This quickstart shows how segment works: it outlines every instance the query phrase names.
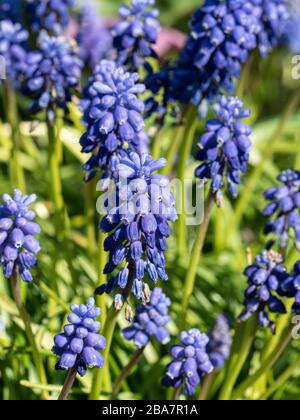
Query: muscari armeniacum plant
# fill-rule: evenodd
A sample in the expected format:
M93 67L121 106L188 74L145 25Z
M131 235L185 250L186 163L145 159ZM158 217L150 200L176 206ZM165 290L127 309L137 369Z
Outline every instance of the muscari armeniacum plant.
M206 334L202 334L199 330L194 328L188 331L183 331L179 336L181 343L171 346L170 353L173 359L167 367L166 372L162 380L162 385L174 388L180 393L181 387L188 396L194 396L196 389L200 384L204 376L213 372L214 368L208 354L207 347L209 340L208 336Z
M281 294L282 286L290 276L286 268L283 264L284 261L282 256L276 252L272 251L265 251L256 257L255 263L246 267L244 273L247 279L248 286L245 292L245 297L244 304L245 308L239 318L241 321L245 321L255 314L258 314L258 323L263 328L269 328L274 335L276 330L276 324L273 319L270 319L270 314L285 314L287 311L284 303L281 299L282 293Z
M166 163L165 159L154 160L147 154L142 155L132 152L122 159L118 165L118 179L115 180L105 203L107 214L100 223L100 229L108 235L103 246L109 254L109 260L105 268L105 274L110 276L108 282L100 287L99 292L110 293L115 290L123 290L129 287L131 292L139 299L145 303L149 300L149 285L144 279L148 278L152 284L156 284L159 279L166 281L168 277L165 268L165 259L164 254L167 247L166 240L170 235L169 222L174 222L177 218L174 198L170 190L168 177L154 173L163 168ZM114 299L116 303L121 303L119 292Z
M92 154L83 167L86 172L86 180L93 178L99 169L107 175L114 173L120 159L129 151L135 151L141 153L147 151L148 138L144 130L144 121L143 117L144 103L137 95L144 93L146 87L138 81L139 77L137 73L130 73L118 66L112 61L103 60L96 68L93 75L84 91L84 98L81 103L81 108L83 112L83 120L86 130L80 140L83 152Z
M75 0L25 0L25 12L32 31L38 33L42 30L46 30L49 34L54 35L60 35L67 27L69 23L70 19L70 8L75 5Z
M160 28L160 24L158 20L159 13L158 9L151 7L155 4L155 0L132 0L130 5L122 4L119 9L120 21L114 25L111 32L113 37L113 44L117 52L117 63L124 66L132 71L139 71L146 63L146 69L152 69L147 59L157 57L152 47L156 42Z
M265 199L270 202L264 210L263 214L269 218L264 230L264 234L273 234L278 239L281 250L285 250L288 244L289 239L293 232L295 247L300 248L300 238L300 172L290 169L282 172L278 177L280 185L269 188L264 194Z
M229 318L221 313L217 318L213 327L208 334L209 340L207 347L207 351L210 359L215 369L219 370L223 368L226 362L229 358L231 353L232 342L231 329Z
M112 38L111 34L98 10L96 5L91 1L89 1L80 8L78 19L79 30L76 38L79 50L79 56L85 64L85 66L91 69L95 69L102 59L109 58L112 54Z

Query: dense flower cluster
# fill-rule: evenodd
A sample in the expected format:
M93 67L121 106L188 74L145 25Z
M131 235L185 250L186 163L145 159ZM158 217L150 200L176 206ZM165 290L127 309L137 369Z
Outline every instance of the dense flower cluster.
M33 31L38 33L42 30L46 30L49 34L58 35L62 33L64 29L68 26L70 18L69 9L75 4L75 0L26 0L26 15L28 16L29 22Z
M281 284L279 293L282 296L295 299L295 301L293 305L292 310L296 315L300 315L300 261L298 261L294 266L294 270L291 276L290 276Z
M300 19L300 0L288 0L288 7L289 17L286 23L284 30L284 41L288 43L291 51L295 53L300 53L300 29L299 25Z
M251 147L251 143L249 137L252 131L250 126L242 122L241 120L250 116L250 110L244 109L243 103L237 98L221 96L215 109L216 119L210 120L206 123L206 132L201 138L199 143L200 151L198 152L197 159L203 162L196 170L196 176L207 182L211 179L211 189L213 193L219 194L225 183L224 179L226 179L228 188L231 195L236 197L238 193L238 185L241 183L240 174L246 171Z
M138 74L125 72L123 68L116 66L115 62L103 60L100 65L96 68L94 74L85 90L83 100L81 106L84 113L83 120L86 127L86 131L81 138L80 142L84 153L92 153L92 156L84 166L84 169L87 173L87 180L95 176L97 168L106 170L113 161L116 164L114 159L110 159L113 155L117 160L125 151L132 150L142 152L147 151L147 137L144 131L144 120L142 114L144 110L144 103L137 96L145 91L145 86L138 83Z
M220 315L217 319L214 326L209 334L209 342L207 347L207 351L210 359L215 369L220 369L224 366L226 361L229 359L231 351L232 343L232 337L230 331L230 323L228 318L224 315Z
M56 107L61 108L67 113L68 112L67 105L71 100L73 95L79 87L83 64L77 55L76 45L69 41L63 38L53 37L49 37L46 32L42 32L39 39L39 51L28 54L27 60L26 79L24 88L24 92L33 99L30 109L34 114L45 109L48 121L53 123Z
M203 6L195 12L191 22L191 33L186 45L182 52L180 57L170 74L171 80L167 94L169 100L178 100L182 103L192 103L199 106L205 98L211 101L222 92L234 93L234 79L239 78L242 64L246 62L250 51L256 48L256 37L259 30L259 23L256 17L252 12L252 5L250 1L238 0L206 0Z
M152 336L160 343L164 344L168 343L170 339L170 335L168 331L164 326L169 322L170 318L168 314L169 308L171 301L163 292L161 288L155 288L151 293L150 302L145 305L140 305L136 308L134 320L132 326L124 329L123 334L124 338L128 340L133 340L134 344L139 348L145 347Z
M104 359L99 351L105 349L106 345L106 341L104 337L98 333L102 324L94 319L101 315L101 310L95 306L95 300L91 297L85 305L71 305L72 314L68 315L68 324L64 326L64 332L54 337L54 346L52 350L54 354L60 357L56 365L56 370L69 370L75 367L80 376L85 376L88 367L93 368L102 368L104 365Z
M264 194L265 200L271 201L264 210L263 214L267 217L273 217L273 219L268 221L264 231L265 234L274 233L279 239L281 248L285 248L288 243L290 232L294 232L296 246L300 247L300 171L286 170L279 175L278 180L282 185L268 189Z
M34 222L35 216L34 211L28 209L28 206L35 202L36 198L35 194L29 195L23 195L19 190L15 190L13 197L5 193L2 198L4 203L0 207L0 262L3 268L4 277L11 277L16 268L19 272L22 279L27 282L32 282L32 276L30 270L37 262L36 255L40 250L40 246L39 241L33 237L41 232L38 224Z
M162 382L163 386L178 388L184 385L185 392L189 396L193 396L195 392L195 388L199 385L203 376L212 372L214 368L207 352L207 346L209 339L207 335L202 333L196 329L192 329L187 332L182 332L180 335L180 339L183 344L178 344L171 347L170 353L173 358L172 362L167 366L167 370Z
M170 233L169 221L173 222L177 219L174 198L170 191L168 178L153 173L165 166L165 160L161 159L156 161L146 155L141 156L136 153L131 153L126 157L122 158L118 166L120 180L115 182L115 189L107 201L107 215L103 218L100 227L105 233L110 233L105 242L105 250L109 252L109 261L105 269L105 274L112 274L117 267L123 264L116 277L112 276L100 291L109 293L116 288L124 289L132 284L132 293L144 302L148 301L148 287L145 282L145 275L147 274L152 283L156 284L158 279L167 280L168 278L165 269L165 260L164 253L167 247L166 240Z
M5 65L6 76L8 80L14 87L18 87L22 76L27 67L26 64L26 55L25 44L28 37L28 33L23 29L19 23L14 23L9 20L0 20L0 56L4 58L5 62L0 65L6 64Z
M253 8L253 13L257 16L260 26L258 34L258 46L262 55L265 56L274 48L278 45L282 38L289 15L287 4L287 0L250 0Z
M160 26L158 19L159 11L151 6L155 5L155 0L131 0L131 6L123 5L120 7L119 12L121 20L115 24L112 30L112 34L114 39L114 47L116 48L118 55L117 62L122 65L125 65L132 70L138 70L144 63L146 58L155 56L152 46L156 41Z
M0 21L5 20L9 20L15 23L20 21L21 9L20 0L1 0L0 7Z
M93 69L99 64L102 59L107 58L112 48L112 37L109 30L105 26L105 24L100 16L96 7L91 3L87 3L80 9L79 18L79 31L77 35L77 41L79 49L79 55L82 60L89 67Z
M277 314L283 314L287 312L284 303L275 295L281 295L281 286L289 277L286 268L282 265L283 259L280 255L272 251L265 251L256 258L256 262L254 264L247 267L244 273L247 278L248 284L245 294L245 302L244 300L245 309L239 317L241 321L245 321L251 317L253 313L258 313L258 317L259 325L263 328L269 327L274 334L275 332L275 323L269 319L268 311Z

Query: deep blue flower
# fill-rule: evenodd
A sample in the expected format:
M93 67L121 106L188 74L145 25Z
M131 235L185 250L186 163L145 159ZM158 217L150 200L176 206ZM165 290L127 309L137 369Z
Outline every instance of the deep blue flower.
M6 76L10 84L17 88L20 86L20 81L24 72L27 68L26 61L26 43L28 36L27 30L26 32L19 23L14 23L9 20L0 20L0 54L4 59L4 64L1 59L1 66L5 65Z
M203 162L196 170L196 176L207 182L211 179L211 191L215 194L219 194L223 188L226 180L229 192L235 198L238 193L238 186L241 181L240 174L246 172L251 147L251 143L249 137L252 131L250 126L242 122L241 120L250 116L250 110L244 108L243 103L237 98L221 96L218 100L218 103L214 109L216 115L216 119L210 120L206 123L206 132L201 138L199 143L200 151L198 152L197 159Z
M148 301L149 288L145 280L147 276L155 285L160 277L163 281L168 279L165 269L165 260L164 253L167 247L166 240L170 235L169 221L173 222L177 219L174 198L170 191L168 178L153 173L165 166L165 159L154 161L150 156L144 155L140 156L136 153L131 153L126 157L122 158L118 166L119 179L114 182L114 189L110 194L105 204L107 208L107 215L102 220L100 227L105 233L110 233L104 244L105 250L109 252L109 261L105 269L105 273L111 275L118 267L118 275L110 277L108 283L100 288L100 292L110 293L114 289L122 290L132 285L132 293L144 302Z
M284 304L280 299L281 285L290 277L286 269L283 265L283 258L278 254L272 251L265 251L257 257L255 263L247 267L244 273L248 282L248 287L245 292L245 299L244 301L245 309L242 313L239 318L241 321L245 321L251 317L254 313L258 313L258 317L259 325L263 328L269 327L272 333L275 333L275 324L269 317L268 311L277 314L283 314L287 312Z
M73 42L63 38L49 37L46 32L42 32L39 39L39 49L37 52L29 53L27 59L27 63L26 80L24 84L24 93L33 99L33 101L30 106L30 110L35 113L46 110L47 119L50 123L54 122L56 107L61 108L68 114L67 104L72 100L72 96L78 89L80 84L81 72L83 65L77 54L76 46Z
M162 381L162 384L167 387L180 388L183 384L184 390L188 396L193 396L195 392L195 388L199 385L203 376L211 373L214 369L213 365L209 358L207 351L207 347L209 340L208 336L196 329L192 329L187 332L182 332L180 335L181 344L178 344L171 347L170 352L173 359L171 363L167 366L166 373Z
M259 28L259 23L252 11L253 7L250 1L238 0L207 0L195 13L190 24L191 32L187 43L176 64L169 69L169 80L167 84L167 102L178 101L184 104L191 103L198 106L205 100L213 101L217 95L224 92L232 94L234 90L234 81L240 77L242 65L247 61L250 52L256 48L256 38ZM162 78L162 84L166 84L166 78Z
M251 0L253 7L253 12L257 17L260 26L258 34L258 46L263 57L266 56L273 48L277 47L281 40L284 33L286 23L289 17L289 14L287 4L287 0Z
M112 48L112 37L109 30L105 26L105 24L98 12L97 8L93 4L88 2L81 7L79 15L79 31L76 39L78 44L80 57L89 68L94 69L99 64L102 59L110 57Z
M5 20L9 20L15 23L20 21L21 11L21 7L20 0L1 0L0 7L0 21Z
M75 4L75 0L26 0L26 16L28 17L29 21L32 31L37 33L42 30L46 30L49 34L58 35L62 33L64 29L66 29L69 23L70 17L70 8Z
M92 153L92 156L84 166L84 169L87 173L87 180L95 176L97 169L107 170L110 165L116 165L119 158L125 151L132 150L144 153L147 149L147 137L144 131L144 120L142 114L144 110L144 103L137 95L145 92L145 86L138 83L138 74L125 72L123 68L117 66L114 62L103 60L100 65L96 68L94 74L84 92L84 99L81 104L82 109L84 113L83 120L86 127L86 131L81 138L80 142L84 153Z
M264 194L265 200L271 201L264 210L264 215L272 219L268 221L264 231L265 234L274 233L279 239L280 247L284 249L287 246L290 234L294 232L294 240L297 247L300 247L300 171L287 170L282 172L278 178L278 180L282 185L268 189Z
M64 326L64 332L54 337L54 346L52 350L54 354L60 357L56 365L56 370L69 370L75 367L80 376L85 376L88 367L93 368L103 368L104 364L104 359L99 350L104 350L106 346L106 341L104 337L98 333L102 324L94 319L101 315L101 310L95 306L95 300L91 297L85 305L71 305L70 309L72 312L68 317L69 324Z
M220 369L224 366L226 361L229 359L231 351L232 343L232 337L230 331L230 323L228 317L220 315L217 319L212 329L209 334L209 342L207 347L207 351L210 359L215 369Z
M284 29L284 33L283 35L284 41L288 43L290 50L294 53L300 53L300 28L299 24L300 20L300 1L288 0L288 7L289 17L286 22Z
M0 207L0 262L3 268L4 277L11 277L16 268L19 272L22 279L27 282L32 282L32 276L30 270L37 262L36 255L40 250L40 245L38 241L34 236L40 233L40 228L38 224L34 222L35 216L34 211L27 209L31 204L35 202L36 198L35 194L29 195L23 195L19 190L15 190L13 197L5 193L2 198L4 203Z
M168 322L169 322L170 318L168 314L169 308L171 301L163 292L161 288L155 288L151 293L150 301L146 305L142 305L137 306L132 326L124 329L122 333L125 339L129 340L133 340L134 344L139 348L145 347L150 340L153 336L159 343L164 344L168 343L170 340L170 335L168 331L165 327Z
M125 65L131 70L138 70L145 62L148 57L155 57L155 54L151 46L156 42L158 33L160 29L160 24L158 20L159 11L151 6L155 5L155 0L131 0L131 6L121 5L119 12L121 20L115 24L112 30L112 34L114 39L114 46L117 50L118 56L117 60L118 64Z
M300 261L299 261L294 265L294 269L292 274L285 281L281 283L280 288L280 295L284 297L296 299L293 305L292 310L296 315L300 315Z

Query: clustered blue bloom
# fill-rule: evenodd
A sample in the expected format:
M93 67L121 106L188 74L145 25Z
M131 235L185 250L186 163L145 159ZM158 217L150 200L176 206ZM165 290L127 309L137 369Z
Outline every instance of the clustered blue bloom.
M237 0L207 0L195 13L190 24L191 32L186 45L173 69L170 73L171 80L167 95L169 100L178 100L182 103L192 103L197 106L204 100L212 101L216 96L223 92L232 94L234 90L234 80L240 77L242 64L247 61L250 51L256 48L256 37L259 30L259 23L256 17L252 12L253 7L251 1Z
M68 111L68 104L71 100L73 95L79 88L81 75L81 71L83 64L77 54L76 44L61 37L50 37L46 32L42 32L39 38L39 50L28 54L27 59L27 66L24 85L24 93L33 99L29 109L34 113L46 110L47 119L50 123L54 122L56 108L60 108L64 110L67 115Z
M64 29L68 26L70 19L69 9L75 4L75 0L26 0L26 8L25 10L29 20L30 25L32 30L37 33L42 30L46 30L49 34L58 35L62 33Z
M119 67L112 61L103 60L100 65L96 68L94 74L85 90L81 106L84 113L83 120L86 127L86 131L81 138L80 142L83 153L92 153L91 157L84 166L84 170L87 172L86 179L89 180L95 176L98 168L107 171L112 163L116 166L116 160L126 152L131 150L136 151L143 152L147 150L147 143L148 139L144 131L144 120L142 114L144 110L144 103L137 96L145 91L145 85L137 83L139 77L137 73L132 74Z
M199 144L200 150L197 155L197 159L203 162L196 170L196 176L207 182L211 179L211 191L215 194L219 195L225 183L226 178L229 191L232 196L236 197L238 193L238 186L241 182L240 173L246 172L251 147L251 143L249 137L252 131L251 127L247 124L243 123L241 120L250 116L250 110L244 108L243 103L237 98L220 96L218 100L218 104L214 109L217 118L207 122L206 127L206 132L201 138Z
M257 17L260 25L259 31L257 37L258 46L262 56L268 55L271 50L277 46L280 42L284 33L285 27L289 17L289 13L287 5L287 0L249 0L252 4L253 12Z
M202 334L198 329L192 329L187 332L183 331L180 335L181 344L173 345L170 350L170 353L173 359L171 363L167 366L166 373L162 381L162 384L167 387L180 388L183 384L185 392L189 396L193 396L195 392L195 388L199 385L203 376L211 373L214 369L214 367L207 352L207 347L209 340L208 336L206 334Z
M163 292L161 288L155 288L151 293L150 302L145 305L139 305L136 307L134 320L132 325L124 329L122 333L126 340L133 340L134 344L139 348L145 347L153 336L159 343L164 344L168 343L170 340L170 335L168 331L164 326L169 322L170 318L168 314L169 308L171 301Z
M106 238L104 246L109 255L109 261L105 269L105 273L110 275L121 265L117 276L110 277L108 283L100 288L101 292L109 293L116 288L122 290L130 287L134 295L144 302L148 301L149 288L145 282L145 275L147 274L152 283L156 284L159 278L163 280L168 280L165 268L165 260L164 253L167 247L166 240L170 235L169 221L174 222L177 218L174 199L169 187L169 179L162 175L153 173L166 165L165 159L153 160L149 155L142 155L132 152L126 157L122 158L118 166L119 179L114 182L115 189L106 202L107 214L102 220L100 227L103 232L111 234ZM117 301L121 298L117 295Z
M292 307L292 312L296 314L296 315L300 315L300 261L299 261L294 265L294 269L292 275L287 278L281 285L280 288L280 295L284 297L290 298L294 298L296 300L295 301Z
M26 282L32 282L33 279L30 270L37 262L36 255L40 250L40 245L38 241L34 236L40 233L40 226L34 222L35 216L35 212L27 208L36 201L36 195L23 195L20 191L16 189L12 198L9 194L3 194L3 204L0 205L0 263L3 268L4 276L10 278L15 270L18 270L22 279Z
M9 20L0 20L0 55L5 59L5 66L6 76L9 83L15 87L19 87L22 76L27 67L26 62L26 42L28 38L28 34L19 23L14 23Z
M273 217L273 219L268 221L264 231L265 234L274 233L279 239L281 249L287 246L289 238L291 232L294 232L294 237L295 243L298 248L300 247L300 172L290 169L282 172L277 179L282 185L273 187L267 190L264 194L265 200L271 201L264 210L263 214L267 217Z
M282 292L281 287L290 276L283 265L283 259L281 255L273 251L265 251L257 257L255 263L247 267L244 273L248 281L248 287L245 292L245 302L244 300L245 309L242 313L239 318L242 322L248 320L254 313L258 313L258 317L259 325L263 328L269 327L272 333L275 333L275 323L269 318L268 311L277 314L283 314L287 312L284 304L278 296L282 296Z
M220 369L224 366L226 361L229 359L231 351L232 343L232 337L230 331L230 323L228 317L224 315L220 315L217 319L212 329L209 334L209 342L207 347L207 351L210 359L215 369Z
M3 20L10 20L15 23L20 21L21 9L20 0L2 0L0 4L0 21Z
M158 19L159 11L151 6L155 5L155 0L131 0L131 6L121 5L119 12L121 20L112 27L112 33L114 40L114 46L116 49L118 54L117 59L118 64L125 65L132 70L137 70L145 63L145 59L156 56L152 46L156 42L160 26Z
M54 346L52 350L54 354L60 357L56 365L56 370L69 370L75 367L80 376L86 375L87 367L94 368L103 368L104 364L104 359L100 351L105 349L106 345L106 341L104 337L98 333L102 324L94 319L101 315L101 309L95 306L95 300L91 297L85 305L71 305L72 314L68 315L68 324L64 326L64 332L55 336L54 341Z
M88 3L81 7L78 20L79 30L76 38L79 49L79 56L88 68L94 69L99 64L101 60L111 55L112 47L112 37L109 30L106 27L104 22L98 12L97 8L92 3Z
M284 41L288 43L290 50L294 53L300 53L300 29L299 25L300 17L300 1L288 0L288 9L289 17L286 22L283 35Z

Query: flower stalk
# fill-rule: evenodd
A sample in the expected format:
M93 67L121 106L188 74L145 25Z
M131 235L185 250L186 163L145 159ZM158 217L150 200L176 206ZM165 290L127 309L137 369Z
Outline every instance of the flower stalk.
M67 400L70 392L76 378L77 372L76 368L72 368L69 372L63 387L58 398L58 400Z

